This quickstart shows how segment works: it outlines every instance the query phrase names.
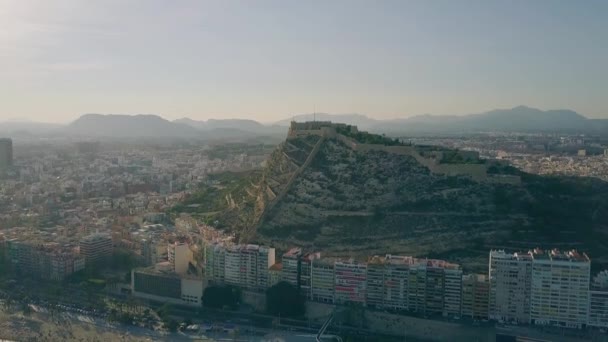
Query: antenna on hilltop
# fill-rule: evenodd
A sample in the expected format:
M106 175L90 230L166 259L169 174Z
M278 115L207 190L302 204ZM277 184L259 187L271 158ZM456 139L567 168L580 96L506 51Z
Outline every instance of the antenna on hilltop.
M313 108L313 122L316 122L316 104Z

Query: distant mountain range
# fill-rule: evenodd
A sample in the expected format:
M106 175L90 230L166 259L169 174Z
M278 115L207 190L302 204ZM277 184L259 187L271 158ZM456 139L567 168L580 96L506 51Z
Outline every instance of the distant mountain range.
M608 133L608 119L589 119L571 110L549 110L545 111L524 106L520 106L510 109L498 109L482 113L458 116L454 115L444 115L440 116L427 114L400 119L386 120L375 120L359 114L345 114L341 115L321 114L314 115L317 121L327 121L342 122L356 125L361 129L376 133L401 134L427 133L432 134L489 132L557 132ZM294 121L303 121L312 120L313 115L309 114L294 116ZM283 120L281 124L286 124L290 120Z
M123 137L175 137L180 136L195 137L200 134L200 131L186 124L171 122L156 115L117 115L85 114L73 122L68 125L63 129L68 134L88 136Z
M119 115L85 114L73 122L65 126L27 122L0 122L0 133L5 135L16 134L56 134L95 137L176 137L210 139L245 139L263 136L276 138L284 136L290 121L329 121L346 123L356 125L361 129L376 133L385 133L390 135L405 134L451 134L485 132L550 132L599 134L608 133L608 119L589 119L571 110L541 110L524 106L519 106L511 109L499 109L477 114L458 116L446 116L422 115L407 118L390 120L376 120L360 114L330 114L322 113L297 115L270 125L265 125L253 120L237 119L199 121L186 118L170 121L156 115Z
M223 119L225 120L210 119L206 121L198 121L187 118L184 118L173 121L177 123L185 124L197 129L204 131L225 130L239 131L245 134L249 133L265 135L283 134L287 133L285 129L289 124L281 125L276 124L270 125L264 125L254 120L244 119Z
M388 133L395 132L446 133L479 132L493 131L498 132L564 132L599 133L604 132L608 133L608 120L595 120L589 119L571 110L549 110L545 111L524 106L520 106L510 109L500 109L478 114L459 116L439 116L425 115L412 117L407 119L393 120L386 122L380 122L369 130L382 131Z

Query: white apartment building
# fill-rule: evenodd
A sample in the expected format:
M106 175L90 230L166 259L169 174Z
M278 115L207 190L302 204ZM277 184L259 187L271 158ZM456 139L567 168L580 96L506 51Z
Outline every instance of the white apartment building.
M450 267L446 267L444 271L445 276L444 289L444 308L443 315L453 317L461 315L461 305L462 283L462 277L463 273L461 268L456 265Z
M383 290L382 305L386 308L397 310L408 310L408 298L409 282L410 266L414 264L415 259L409 256L403 256L387 255L384 259L384 285Z
M580 254L576 251L562 252L558 250L544 251L538 249L533 251L531 291L531 307L530 314L532 323L540 325L551 325L572 328L580 328L588 322L589 304L590 261L586 254Z
M335 260L333 259L323 258L325 259L316 259L312 261L312 276L311 280L312 286L312 300L324 303L334 303L335 297L335 277L334 266Z
M592 283L589 295L590 295L588 325L590 326L602 328L608 328L608 271L601 271L594 279Z
M224 265L224 282L227 284L248 288L264 289L268 287L268 282L269 274L268 269L275 264L275 249L263 246L253 245L233 245L225 248Z
M490 286L489 309L489 318L494 320L501 321L523 323L530 323L530 297L532 274L532 264L533 258L530 253L507 253L503 250L491 250L489 257L489 278Z

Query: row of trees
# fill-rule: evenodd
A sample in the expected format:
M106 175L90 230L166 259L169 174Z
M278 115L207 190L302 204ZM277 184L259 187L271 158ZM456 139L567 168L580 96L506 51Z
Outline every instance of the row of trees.
M241 299L241 292L239 288L231 286L212 286L205 288L202 300L205 307L220 309L225 308L236 309L240 303Z
M305 313L305 299L296 287L286 282L281 282L269 288L266 292L266 305L268 313L278 316L289 317L302 317ZM241 290L233 286L208 286L204 291L202 300L205 307L217 309L227 308L232 310L237 309L241 301Z

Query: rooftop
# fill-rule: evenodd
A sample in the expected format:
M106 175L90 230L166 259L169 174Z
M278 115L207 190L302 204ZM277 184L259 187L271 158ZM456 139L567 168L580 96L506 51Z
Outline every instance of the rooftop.
M293 247L295 248L292 248L285 253L284 252L283 257L296 257L302 254L302 249L298 247Z
M531 252L534 259L537 260L565 261L574 262L589 263L590 261L589 257L584 253L580 253L576 250L565 251L561 251L558 249L554 249L547 251L538 248Z
M529 261L533 260L532 253L530 252L518 252L510 253L506 252L503 250L491 250L490 253L491 258L496 259L510 260L525 261Z
M85 242L91 242L109 239L111 239L111 238L110 234L106 233L96 233L91 235L90 235L83 238L82 241Z

